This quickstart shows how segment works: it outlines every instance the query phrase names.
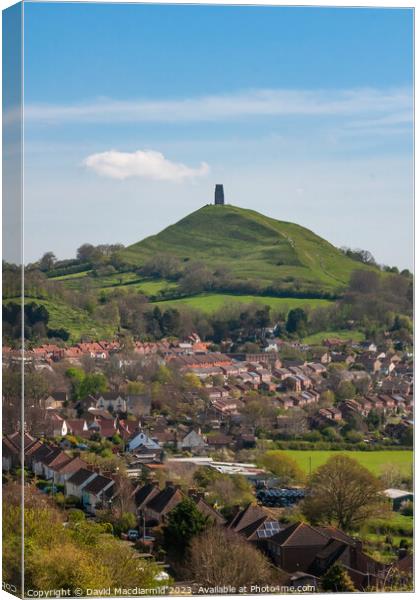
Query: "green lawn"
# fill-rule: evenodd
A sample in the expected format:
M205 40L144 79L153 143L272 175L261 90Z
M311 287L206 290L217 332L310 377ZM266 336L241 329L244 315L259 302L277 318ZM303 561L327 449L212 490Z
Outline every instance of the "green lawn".
M153 279L143 278L134 272L117 273L109 275L95 277L89 276L90 271L86 271L57 277L50 279L53 281L60 281L68 288L76 290L80 290L87 281L98 292L102 291L107 292L111 291L115 288L120 288L124 290L141 292L149 296L157 294L164 290L176 287L176 283L162 279Z
M322 451L312 451L286 450L287 454L291 457L296 460L300 467L307 473L312 469L312 472L327 461L329 457L339 453L344 454L355 459L362 465L371 471L378 476L387 465L395 465L408 474L412 470L413 458L413 453L407 450L383 451Z
M331 301L320 299L280 298L245 295L221 294L203 294L198 296L174 300L169 300L154 303L163 309L170 306L175 307L180 307L185 306L197 309L207 313L212 313L225 306L238 303L245 304L249 304L257 302L263 305L267 305L276 310L280 310L286 312L291 309L298 307L310 307L327 306Z
M361 331L355 330L339 330L337 331L322 331L312 335L305 337L303 340L304 343L310 345L321 345L323 341L328 338L338 338L344 340L352 340L355 342L363 341L365 339L365 335Z

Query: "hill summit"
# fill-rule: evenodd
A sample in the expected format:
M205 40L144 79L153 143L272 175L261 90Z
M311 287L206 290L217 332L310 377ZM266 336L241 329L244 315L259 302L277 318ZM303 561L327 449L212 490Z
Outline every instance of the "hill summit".
M318 293L337 293L347 286L352 270L368 267L347 257L337 248L311 231L299 225L270 218L255 211L227 204L215 205L206 205L158 233L128 247L121 253L121 257L134 267L139 268L158 255L166 255L177 258L183 264L199 261L212 269L223 268L228 271L232 282L257 282L263 288L273 287L280 289L312 291Z

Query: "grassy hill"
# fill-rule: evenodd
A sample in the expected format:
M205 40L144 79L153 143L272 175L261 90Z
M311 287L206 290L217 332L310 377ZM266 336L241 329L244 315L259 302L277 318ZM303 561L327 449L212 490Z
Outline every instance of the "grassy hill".
M365 266L345 256L331 244L307 229L298 225L269 218L255 211L229 205L221 206L207 205L189 215L156 235L147 238L123 250L120 257L135 267L139 267L158 254L166 254L177 258L184 263L191 261L200 261L213 268L223 266L229 269L233 279L238 281L257 280L263 285L270 285L274 283L284 283L293 286L297 284L322 291L340 291L345 287L353 270Z
M118 252L121 268L102 269L88 263L71 264L68 274L63 267L46 273L48 281L65 289L82 294L95 294L101 302L116 290L139 293L148 297L151 306L158 305L163 309L169 307L190 307L208 314L234 303L251 304L256 301L284 312L296 307L309 308L327 305L347 287L352 270L371 268L346 256L331 244L311 231L296 224L276 220L254 211L229 205L220 206L206 205L160 232ZM118 323L108 322L113 316L108 318L79 308L80 303L70 303L68 295L42 290L36 295L36 286L27 301L36 301L48 310L51 328L65 328L74 340L85 334L94 337L113 336ZM197 289L183 287L182 278L185 268L197 262L203 263L213 274L223 267L224 276L216 275L210 286ZM150 263L160 256L178 259L177 273L181 280L172 274L150 270Z

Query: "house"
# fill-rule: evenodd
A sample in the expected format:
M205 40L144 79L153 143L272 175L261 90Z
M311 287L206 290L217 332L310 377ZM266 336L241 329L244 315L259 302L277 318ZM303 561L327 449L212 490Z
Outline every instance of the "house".
M319 410L319 415L326 418L326 419L334 421L338 421L342 420L342 412L338 408L332 407L328 407L330 408L323 408Z
M241 449L246 449L255 448L257 440L256 436L252 433L240 433L236 438L236 445L238 450Z
M153 523L158 524L164 522L167 514L181 502L184 496L180 489L176 486L174 486L172 482L168 481L164 489L160 491L156 494L147 502L143 508L143 513L146 520Z
M345 567L356 588L361 591L366 590L378 583L383 575L384 565L376 561L364 553L362 549L362 543L352 538L343 532L333 527L315 527L301 522L297 522L280 531L268 539L266 545L267 551L275 564L283 570L291 573L302 572L312 575L318 578L323 576L329 568L338 562Z
M45 458L42 462L42 467L44 478L48 480L55 480L55 476L56 470L62 467L71 461L72 459L68 454L64 452L59 448L54 448Z
M137 486L133 493L133 499L136 507L136 511L139 515L150 500L160 493L159 488L156 483L152 482L142 486Z
M47 422L48 426L47 427L50 432L51 430L52 437L64 437L69 432L66 420L56 413L52 412L47 414Z
M109 352L98 342L88 342L82 343L77 344L83 355L90 356L92 358L105 360L109 358Z
M81 469L87 469L87 463L77 456L71 459L67 462L65 462L52 469L53 473L53 479L54 483L59 484L63 484L75 473Z
M67 423L68 433L69 433L75 436L82 437L89 437L89 431L86 419L70 419L65 423Z
M159 443L148 435L141 429L133 433L133 434L129 440L126 448L128 452L132 452L141 446L153 450L161 450Z
M234 440L233 436L220 433L221 434L217 434L209 436L207 438L208 447L212 449L216 450L224 448L231 448L234 444Z
M110 502L113 495L114 482L111 478L96 474L96 476L84 485L82 491L82 499L83 505L88 512L95 515L97 508L106 506L108 502Z
M184 451L189 451L195 453L199 453L205 451L208 447L206 442L202 436L200 430L196 431L193 429L178 441L178 449Z
M366 352L373 353L377 352L378 349L376 344L374 342L366 341L361 344L361 348Z
M390 501L392 505L392 511L399 511L402 505L407 502L413 502L414 496L413 492L392 488L390 488L383 491L383 495L385 495Z
M85 486L96 477L97 473L86 468L82 468L77 471L70 477L66 480L65 485L65 496L73 496L82 499L82 494L84 486Z
M318 375L321 375L327 371L325 364L320 363L316 362L312 362L307 364L307 368L314 373Z
M369 354L363 354L358 357L357 362L363 365L366 370L371 373L376 373L380 371L382 362L375 355Z
M68 395L67 391L54 391L43 400L41 404L44 409L50 410L54 410L61 409L69 399L69 395Z
M279 532L281 528L279 522L272 519L262 507L253 504L249 504L243 509L238 509L238 511L227 525L228 529L232 530L244 537L246 540L256 542L259 546L264 541Z
M223 387L217 386L213 386L215 387L208 388L206 391L207 397L208 395L209 400L216 400L226 398L229 396L229 391Z
M2 441L2 471L9 472L13 469L18 468L21 464L21 453L19 449L5 436Z
M44 462L51 453L53 449L52 447L46 444L43 444L37 448L35 452L30 455L26 461L27 467L33 471L35 475L40 476L44 476L44 470L43 466Z
M99 396L96 402L96 408L105 409L111 411L115 413L122 412L127 412L127 404L126 399L117 393L109 392L111 393L104 393Z
M17 432L4 436L2 443L3 450L2 457L2 466L4 471L9 471L22 465L22 447L23 447L25 463L26 465L26 454L34 451L42 444L39 440L28 433L17 431Z

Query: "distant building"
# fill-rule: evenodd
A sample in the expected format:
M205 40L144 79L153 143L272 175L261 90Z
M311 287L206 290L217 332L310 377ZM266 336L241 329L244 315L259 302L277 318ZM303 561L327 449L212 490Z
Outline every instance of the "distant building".
M224 192L223 185L221 184L216 184L215 189L215 205L224 205Z

